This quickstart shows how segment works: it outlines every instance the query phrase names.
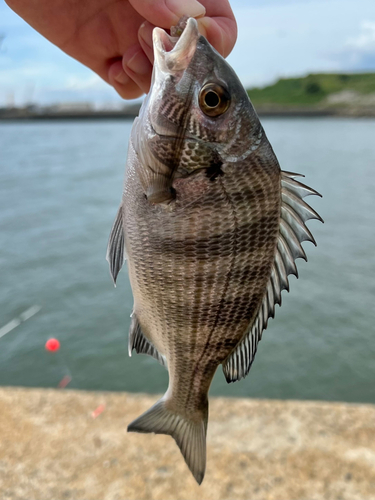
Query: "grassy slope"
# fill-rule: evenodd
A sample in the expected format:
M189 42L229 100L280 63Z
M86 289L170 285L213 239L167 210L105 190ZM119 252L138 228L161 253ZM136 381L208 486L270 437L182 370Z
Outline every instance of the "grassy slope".
M256 88L248 89L248 93L252 101L256 105L268 104L287 105L316 105L323 101L329 94L339 92L345 90L353 90L363 94L375 93L375 73L364 73L362 74L311 74L302 78L297 78L281 79L274 84L264 88Z

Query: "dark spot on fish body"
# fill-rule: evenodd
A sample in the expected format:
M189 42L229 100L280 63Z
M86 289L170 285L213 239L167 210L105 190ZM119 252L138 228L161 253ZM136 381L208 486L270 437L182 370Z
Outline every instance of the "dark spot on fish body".
M206 169L206 175L209 179L210 181L214 181L216 180L218 176L223 176L224 174L223 170L221 168L223 163L220 161L218 162L212 163L210 167Z
M209 167L206 170L206 175L209 179L210 181L214 181L219 176L223 176L224 174L223 169L222 171L223 162L218 153L214 151L213 151L211 156L210 163Z

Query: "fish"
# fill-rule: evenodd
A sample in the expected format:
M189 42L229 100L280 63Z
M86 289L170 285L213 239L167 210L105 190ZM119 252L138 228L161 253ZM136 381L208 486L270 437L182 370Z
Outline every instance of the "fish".
M301 182L298 174L281 170L278 161L246 91L232 68L198 31L197 21L189 17L180 37L171 36L162 28L153 28L154 64L151 87L133 124L129 144L123 196L109 239L107 254L111 275L115 283L120 270L126 259L134 300L129 336L129 355L134 351L154 357L169 373L168 389L162 398L127 427L129 432L165 434L173 437L197 483L202 484L206 468L206 439L208 419L208 389L220 364L228 383L243 379L249 372L269 318L274 316L276 304L281 305L281 291L289 288L288 275L298 275L295 259L307 259L301 242L316 242L305 222L310 219L323 220L304 200L304 196L320 194Z

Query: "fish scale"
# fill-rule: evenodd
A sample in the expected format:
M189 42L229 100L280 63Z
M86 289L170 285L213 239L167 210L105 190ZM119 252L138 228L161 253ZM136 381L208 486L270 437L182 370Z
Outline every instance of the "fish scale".
M278 219L280 192L279 168L276 160L267 173L255 163L244 165L223 165L224 175L211 182L204 173L179 181L176 209L172 212L150 205L144 197L142 188L135 173L128 177L126 199L125 232L129 239L128 261L130 268L159 271L136 273L131 279L136 306L135 313L149 340L168 359L178 359L180 372L175 389L179 406L185 408L188 400L195 399L199 402L207 391L218 364L224 360L243 336L250 321L258 309L263 296L274 254L274 246L278 231ZM210 196L192 199L191 183L205 187ZM246 230L249 222L255 224L252 231ZM235 271L240 276L239 280L234 279ZM248 268L252 270L250 276L245 272ZM225 342L230 331L230 342ZM211 368L208 374L206 370L207 365ZM184 393L179 387L188 389Z
M206 463L206 435L208 419L208 390L217 368L221 363L227 382L242 379L249 371L269 317L273 317L275 303L281 304L281 290L289 289L288 274L297 274L295 259L305 257L301 241L315 241L304 223L311 218L321 218L301 198L317 192L295 180L295 174L281 171L276 157L245 91L231 68L198 32L196 20L190 19L178 42L159 29L154 30L155 63L153 85L133 126L129 148L123 198L110 238L107 255L114 281L126 256L134 299L134 307L129 339L129 350L151 355L169 369L169 387L164 396L150 409L128 426L129 431L170 434L175 440L198 484L203 480ZM216 93L211 105L203 100L208 92ZM171 52L164 50L163 39L166 46L175 45Z

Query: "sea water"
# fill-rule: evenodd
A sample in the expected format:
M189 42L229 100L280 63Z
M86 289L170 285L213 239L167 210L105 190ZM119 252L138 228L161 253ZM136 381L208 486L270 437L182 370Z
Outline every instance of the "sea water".
M64 377L71 377L70 388L151 392L165 392L168 379L166 370L150 357L135 354L129 359L127 351L127 335L133 303L126 265L119 276L117 288L113 286L105 257L108 236L120 202L131 121L0 122L0 335L0 385L56 387ZM305 183L323 194L323 198L311 197L306 200L324 217L324 225L315 220L307 222L319 245L303 243L310 262L297 261L301 279L290 278L290 293L282 292L283 304L265 331L249 376L244 380L228 386L219 366L210 394L248 397L335 400L375 403L375 121L367 119L299 118L266 118L262 122L283 169L306 174ZM61 342L60 351L53 353L45 351L45 342L53 336Z

